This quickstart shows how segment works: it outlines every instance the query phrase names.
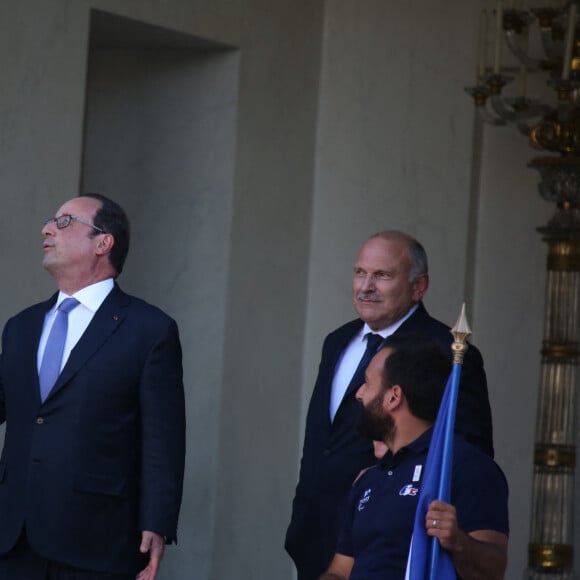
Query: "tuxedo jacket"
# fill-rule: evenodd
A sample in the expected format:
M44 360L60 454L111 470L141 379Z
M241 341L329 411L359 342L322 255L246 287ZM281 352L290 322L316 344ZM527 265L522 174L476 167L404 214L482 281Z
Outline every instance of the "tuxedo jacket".
M176 323L160 310L123 292L115 285L74 348L51 393L41 403L37 367L37 350L46 312L54 305L57 294L48 301L28 308L8 321L3 332L0 365L0 423L6 422L5 442L0 459L0 555L8 552L15 545L24 527L30 545L36 553L49 559L84 569L114 573L136 573L146 565L149 556L139 554L141 530L150 530L171 539L175 539L182 492L185 448L185 415L180 342Z
M306 578L318 578L327 568L335 552L342 505L355 478L362 469L375 463L372 443L357 434L356 425L362 406L355 398L357 388L350 388L346 393L333 421L330 421L329 408L331 388L336 366L342 353L363 325L360 319L346 323L325 338L318 375L308 410L304 444L299 478L293 503L291 522L287 530L285 548L294 561L300 575ZM464 358L458 397L455 428L471 442L493 457L492 424L486 379L481 353L471 344ZM421 302L418 308L397 330L395 334L416 334L435 340L452 356L450 346L453 340L449 327L431 317Z

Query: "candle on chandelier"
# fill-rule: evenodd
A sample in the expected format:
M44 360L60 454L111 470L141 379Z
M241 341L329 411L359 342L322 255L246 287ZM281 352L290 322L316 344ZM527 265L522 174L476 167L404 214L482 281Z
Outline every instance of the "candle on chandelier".
M571 2L569 9L567 34L566 37L565 54L562 71L562 80L569 81L571 62L575 36L576 12L576 6L575 2Z
M477 84L485 82L485 78L487 63L487 40L488 18L487 11L482 9L480 14L479 31L478 58Z
M525 62L521 62L520 66L518 82L519 96L525 98L527 94L527 66ZM528 49L529 33L529 29L526 27L523 34L522 45L522 50L527 58Z
M495 17L496 15L495 40L494 63L493 70L494 74L499 74L500 70L501 53L502 41L503 19L503 13L502 0L497 0Z

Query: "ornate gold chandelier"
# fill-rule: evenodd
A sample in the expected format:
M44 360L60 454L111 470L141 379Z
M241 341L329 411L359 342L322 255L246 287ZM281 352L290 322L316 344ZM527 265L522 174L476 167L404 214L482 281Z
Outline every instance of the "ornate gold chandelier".
M507 5L499 0L491 14L494 24L493 65L489 68L486 63L488 15L485 11L481 13L477 85L465 88L473 98L478 114L484 123L496 126L511 124L528 137L531 146L544 152L543 156L532 159L529 166L539 171L541 178L539 188L540 196L556 205L555 213L546 226L538 228L548 247L544 326L535 438L533 489L528 565L525 576L529 580L572 580L574 576L574 486L576 457L575 432L576 394L580 356L580 29L578 0L563 2L545 0L545 5L529 9L516 0ZM529 73L543 73L551 90L548 99L533 99L526 94ZM516 77L503 74L502 54L505 44L513 61L517 63L517 79L514 97L503 94ZM539 56L532 56L530 48L540 45ZM536 33L535 42L530 42L532 32Z

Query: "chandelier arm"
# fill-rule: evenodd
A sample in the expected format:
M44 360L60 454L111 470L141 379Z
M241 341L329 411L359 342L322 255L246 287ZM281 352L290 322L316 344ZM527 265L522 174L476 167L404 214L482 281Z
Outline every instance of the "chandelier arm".
M552 108L543 104L536 100L524 99L505 99L498 95L490 96L491 106L495 114L505 122L520 122L531 119L540 118L552 111ZM523 101L527 104L525 108L519 108L515 105Z
M528 138L533 127L531 125L524 121L519 121L515 124L520 132Z
M527 99L528 105L526 109L516 110L515 115L517 121L522 120L536 118L541 118L553 111L553 108L547 105L543 104L537 100L533 100Z
M492 108L496 115L497 115L503 120L507 122L517 120L517 115L515 111L511 108L506 105L504 99L499 95L492 95L489 99Z
M505 121L490 111L487 106L481 106L476 109L479 116L483 122L489 125L496 126L501 126L506 125Z
M506 43L510 51L518 60L522 64L526 65L531 73L543 69L547 63L543 60L531 58L521 47L522 38L522 34L517 34L513 29L505 32Z
M547 57L548 61L542 61L540 66L542 69L557 68L561 66L564 53L564 44L562 40L554 41L552 34L551 28L543 27L540 30L540 36L543 49Z

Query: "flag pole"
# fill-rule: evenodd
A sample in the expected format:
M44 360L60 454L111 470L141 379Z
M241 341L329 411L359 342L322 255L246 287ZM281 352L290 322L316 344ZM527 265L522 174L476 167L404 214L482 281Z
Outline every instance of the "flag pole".
M465 303L463 303L459 317L455 325L451 330L454 340L451 346L453 357L453 365L450 380L450 389L449 410L444 428L444 439L442 455L441 476L438 493L438 499L448 503L450 499L451 479L453 455L453 439L456 407L461 370L465 354L468 348L467 340L471 333L465 314ZM434 538L431 545L430 580L436 580L440 545Z

